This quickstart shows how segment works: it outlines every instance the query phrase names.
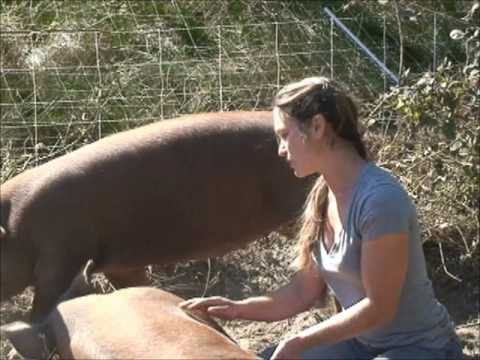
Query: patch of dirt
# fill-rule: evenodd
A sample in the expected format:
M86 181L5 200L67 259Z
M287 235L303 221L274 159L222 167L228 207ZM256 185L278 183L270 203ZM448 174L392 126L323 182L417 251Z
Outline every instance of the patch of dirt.
M261 239L244 249L238 250L220 258L214 258L207 261L192 261L179 264L167 274L158 269L154 269L152 276L155 286L168 290L185 298L218 295L236 299L263 294L287 282L293 273L289 266L294 257L293 242L273 232L268 238ZM460 283L454 280L440 281L435 287L439 300L446 305L457 326L457 332L462 340L465 354L471 359L480 359L480 341L479 286L475 279L466 278ZM321 321L331 315L334 311L333 303L330 299L324 307L314 309L287 320L273 323L240 321L221 321L222 326L243 347L259 352L275 344L282 338ZM32 290L28 290L10 302L1 305L1 324L20 319L25 319L32 299ZM7 340L1 339L0 348L0 359L18 359Z

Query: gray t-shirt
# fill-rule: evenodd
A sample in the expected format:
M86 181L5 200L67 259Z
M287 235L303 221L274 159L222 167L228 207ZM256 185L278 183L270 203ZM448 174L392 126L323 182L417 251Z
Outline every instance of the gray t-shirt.
M316 260L323 278L334 293L344 309L348 308L366 297L361 278L361 248L362 242L378 239L383 235L398 233L408 233L409 243L408 269L395 319L387 325L362 334L357 340L373 347L384 348L415 344L429 348L439 348L445 345L455 334L453 325L445 307L436 300L427 272L424 255L420 239L416 211L408 195L401 185L391 174L372 163L368 163L360 175L354 190L344 228L328 252L320 240Z

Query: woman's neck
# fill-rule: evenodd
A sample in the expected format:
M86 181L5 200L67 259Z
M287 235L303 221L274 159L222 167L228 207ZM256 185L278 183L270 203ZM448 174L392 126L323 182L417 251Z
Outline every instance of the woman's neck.
M362 171L368 160L363 159L356 151L347 148L333 152L330 155L322 164L322 174L326 182L330 192L338 199L344 198L349 196L353 190Z

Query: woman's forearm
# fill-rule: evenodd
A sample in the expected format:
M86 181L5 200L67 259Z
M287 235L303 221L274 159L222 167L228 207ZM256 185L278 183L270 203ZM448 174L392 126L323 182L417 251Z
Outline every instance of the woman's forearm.
M296 335L293 340L301 343L302 348L306 349L312 347L326 344L330 344L345 340L359 335L387 323L391 320L383 315L369 299L365 298L356 304L324 321L305 330Z
M312 278L308 279L308 275L298 273L290 283L265 296L251 297L237 302L238 306L238 317L246 320L269 321L277 321L282 320L307 310L322 296L326 296L326 287L322 279Z
M207 311L210 315L229 320L238 319L264 321L276 321L284 319L309 309L316 301L326 294L326 286L318 271L314 268L299 270L289 283L265 296L252 297L242 300L235 301L221 297L216 296L207 298L195 298L185 301L180 304L181 308L189 310L200 310Z
M306 310L294 303L286 304L285 302L269 296L261 296L257 297L253 297L238 301L238 318L257 321L277 321L285 319Z

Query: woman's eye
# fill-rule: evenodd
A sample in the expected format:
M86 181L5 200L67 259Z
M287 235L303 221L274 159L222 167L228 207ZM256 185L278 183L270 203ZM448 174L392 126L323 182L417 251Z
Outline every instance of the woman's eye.
M279 133L275 135L276 139L279 144L283 141L287 141L286 140L288 136L288 133Z

